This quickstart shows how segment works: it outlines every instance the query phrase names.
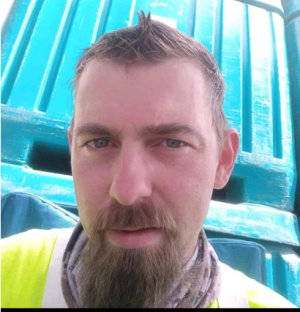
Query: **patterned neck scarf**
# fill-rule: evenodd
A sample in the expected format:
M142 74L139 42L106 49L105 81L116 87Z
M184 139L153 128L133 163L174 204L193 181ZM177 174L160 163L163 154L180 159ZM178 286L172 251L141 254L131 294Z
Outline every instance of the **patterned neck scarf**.
M197 247L193 255L184 268L184 278L185 282L175 281L172 288L169 292L156 307L161 308L206 308L219 296L221 284L220 271L218 264L218 259L216 254L206 237L205 233L202 229L200 233ZM80 221L73 232L64 254L62 266L62 289L64 297L69 308L80 308L79 291L80 286L76 277L78 276L78 265L76 268L76 263L80 254L88 240Z

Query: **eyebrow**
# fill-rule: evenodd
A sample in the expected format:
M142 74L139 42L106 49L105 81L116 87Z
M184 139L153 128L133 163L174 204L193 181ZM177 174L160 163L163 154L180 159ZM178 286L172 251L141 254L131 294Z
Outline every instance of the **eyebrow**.
M114 136L119 136L119 132L115 130L111 130L107 127L99 124L89 123L90 124L85 124L75 129L75 136L80 137L80 136L91 135L109 136L113 135Z
M184 124L174 123L165 123L167 124L154 125L150 125L137 132L140 137L162 136L177 135L183 134L181 135L186 135L193 136L198 142L200 146L205 147L205 140L203 135L189 126ZM88 135L111 136L120 137L121 133L115 129L111 129L107 127L100 124L90 123L78 127L75 131L75 136L79 137L81 136Z
M198 142L201 146L205 147L205 140L203 135L188 125L176 123L168 123L166 124L156 125L152 125L148 126L141 131L141 135L144 136L165 136L179 134L193 136Z

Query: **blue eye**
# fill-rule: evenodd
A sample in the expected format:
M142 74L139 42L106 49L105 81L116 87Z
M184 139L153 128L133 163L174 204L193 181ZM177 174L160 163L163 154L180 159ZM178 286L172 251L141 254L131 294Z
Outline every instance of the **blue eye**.
M171 139L166 139L166 143L167 147L172 148L178 148L183 146L183 142L179 140Z
M89 142L88 141L88 145L96 148L104 148L108 146L109 144L109 140L107 139L96 139L94 140L93 140Z

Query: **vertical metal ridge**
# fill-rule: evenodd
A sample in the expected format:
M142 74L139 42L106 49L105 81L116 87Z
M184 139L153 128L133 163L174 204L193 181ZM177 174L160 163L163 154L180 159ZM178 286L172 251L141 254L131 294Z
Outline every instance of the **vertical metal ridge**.
M218 64L220 69L222 69L222 63L221 65L222 57L222 47L223 27L223 0L216 0L215 13L214 19L213 34L213 42L212 53Z
M129 17L128 26L132 26L134 16L136 5L136 1L138 0L131 0L131 6L129 14ZM145 13L147 13L146 11Z
M103 35L105 26L107 19L108 13L110 8L111 0L101 0L101 4L100 4L98 13L97 14L97 18L91 41L91 44L95 43L100 37L101 36Z
M194 38L195 38L195 28L196 22L197 6L197 1L195 0L190 0L192 3L192 8L191 19L190 36Z
M242 112L242 151L252 153L252 93L251 95L252 89L251 64L250 49L249 19L248 12L248 6L242 3L242 22L241 41L242 45L241 50L241 93L242 106L241 104Z
M10 94L17 76L30 39L34 28L36 24L37 19L43 4L44 0L35 0L30 3L23 22L9 58L2 76L1 97L1 104L7 104Z
M282 157L282 135L281 126L282 128L281 119L281 107L279 85L279 80L277 59L276 42L274 26L273 17L270 11L269 16L271 35L270 63L270 80L271 96L272 112L273 134L273 157L281 159Z
M49 102L52 92L58 71L60 66L67 40L75 14L77 6L79 0L68 0L65 11L64 11L56 38L50 55L39 90L35 104L35 109L40 110L38 111L46 112L48 107Z

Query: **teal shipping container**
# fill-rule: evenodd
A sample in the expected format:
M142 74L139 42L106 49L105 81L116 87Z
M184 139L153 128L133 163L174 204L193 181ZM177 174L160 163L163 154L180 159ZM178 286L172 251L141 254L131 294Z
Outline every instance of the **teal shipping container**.
M285 16L284 14L286 29L286 33L287 41L290 77L291 89L292 101L293 117L294 133L296 152L296 160L298 181L296 191L295 205L295 209L300 213L300 178L299 180L300 172L300 44L299 40L300 36L300 5L299 1L295 0L284 0L282 2L284 9Z
M231 179L224 189L214 193L205 227L210 238L222 237L241 238L258 242L266 248L266 285L274 289L300 307L300 234L299 227L300 199L300 1L294 0L125 0L14 0L2 26L1 57L1 131L1 192L2 196L10 192L25 192L34 194L54 203L77 215L77 210L70 165L67 131L73 112L73 94L72 81L75 71L75 64L84 49L92 44L104 33L138 23L136 11L151 12L152 18L167 24L202 42L212 53L220 66L226 85L224 109L230 125L238 130L241 143L236 163Z

